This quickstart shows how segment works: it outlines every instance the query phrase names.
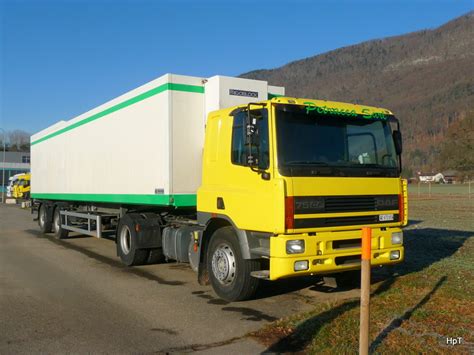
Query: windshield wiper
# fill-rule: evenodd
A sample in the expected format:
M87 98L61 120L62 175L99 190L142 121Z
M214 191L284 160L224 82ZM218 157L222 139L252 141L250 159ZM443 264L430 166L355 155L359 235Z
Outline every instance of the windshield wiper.
M351 163L353 164L347 165L348 167L365 168L372 168L389 169L394 169L397 167L388 166L375 163L367 163L363 164L355 163Z
M303 161L305 160L298 161L294 160L296 161L290 161L285 163L288 165L315 165L326 166L330 165L326 162L318 161Z

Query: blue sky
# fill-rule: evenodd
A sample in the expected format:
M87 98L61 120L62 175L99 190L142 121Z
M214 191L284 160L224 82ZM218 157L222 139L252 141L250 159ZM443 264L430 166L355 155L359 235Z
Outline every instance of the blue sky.
M234 76L255 69L278 67L288 62L367 40L391 36L438 26L473 9L473 1L454 0L302 1L256 0L252 1L160 0L0 0L0 61L1 67L0 86L0 127L10 130L18 128L34 133L62 119L67 120L165 73L174 73L207 77L218 74Z

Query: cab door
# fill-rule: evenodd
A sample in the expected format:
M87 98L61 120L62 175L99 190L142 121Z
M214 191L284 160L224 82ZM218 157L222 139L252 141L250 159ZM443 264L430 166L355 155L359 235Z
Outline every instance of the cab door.
M213 148L207 136L203 170L203 185L198 194L198 209L204 208L211 212L227 216L240 229L276 233L284 229L284 180L275 178L272 157L273 144L270 138L272 128L267 109L260 108L251 112L258 118L256 123L257 139L250 148L246 139L247 129L246 125L247 111L243 109L235 111L229 116L208 121L209 131L218 130L214 134L219 143L213 159ZM257 164L251 168L247 160L250 151Z

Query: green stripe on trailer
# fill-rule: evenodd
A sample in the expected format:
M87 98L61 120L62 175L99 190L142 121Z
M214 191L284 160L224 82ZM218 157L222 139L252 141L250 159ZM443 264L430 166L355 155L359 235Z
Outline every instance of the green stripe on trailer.
M268 98L269 100L276 97L282 97L285 95L277 94L268 93Z
M204 86L199 86L182 84L172 83L166 83L148 91L120 103L82 120L43 137L31 143L31 145L34 145L81 126L90 122L94 121L107 115L122 109L153 96L169 90L204 94Z
M20 171L29 172L30 170L30 168L18 168L14 167L12 168L8 168L4 167L6 168L0 168L0 171L4 170L7 171Z
M60 193L32 193L31 197L35 199L60 200L65 201L91 202L110 203L124 204L145 205L156 205L180 207L196 207L196 194L183 194L161 195L122 194L82 194Z

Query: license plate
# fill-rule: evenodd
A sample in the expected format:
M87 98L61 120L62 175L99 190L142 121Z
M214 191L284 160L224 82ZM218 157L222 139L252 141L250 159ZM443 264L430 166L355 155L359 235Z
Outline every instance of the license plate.
M394 219L394 215L392 214L381 214L383 215L379 215L379 221L393 221Z

